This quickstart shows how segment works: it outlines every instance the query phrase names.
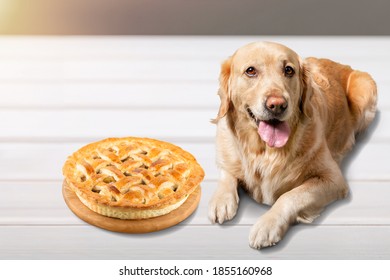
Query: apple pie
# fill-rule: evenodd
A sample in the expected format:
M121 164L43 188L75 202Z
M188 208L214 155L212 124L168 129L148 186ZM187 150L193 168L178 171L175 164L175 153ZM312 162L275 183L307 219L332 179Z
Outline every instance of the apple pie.
M130 138L111 138L87 145L68 157L63 168L63 172L66 182L84 205L93 211L105 216L123 219L143 219L165 215L182 205L193 191L199 186L204 177L204 171L191 154L172 144L152 139L144 138L128 137Z

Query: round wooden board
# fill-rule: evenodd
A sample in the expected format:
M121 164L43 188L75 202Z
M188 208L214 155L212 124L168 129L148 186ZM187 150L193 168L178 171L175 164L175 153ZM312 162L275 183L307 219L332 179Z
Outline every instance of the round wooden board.
M86 222L93 225L107 230L126 233L145 233L159 231L173 226L181 222L191 215L196 209L199 203L201 195L201 190L200 186L194 191L180 207L165 215L158 217L140 220L122 220L120 219L107 217L99 214L91 210L81 202L77 196L64 180L62 192L65 202L75 215Z

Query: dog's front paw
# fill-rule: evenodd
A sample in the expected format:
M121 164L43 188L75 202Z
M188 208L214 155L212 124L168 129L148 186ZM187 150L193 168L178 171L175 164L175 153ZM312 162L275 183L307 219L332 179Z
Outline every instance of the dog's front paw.
M237 193L228 192L220 194L216 193L211 200L209 204L209 211L208 215L211 222L214 223L219 222L217 223L221 224L226 221L233 219L236 214L238 207L239 198Z
M289 226L290 225L278 216L267 213L260 218L252 228L250 232L249 239L249 243L252 248L257 249L261 249L261 248L273 246L281 240L285 234Z

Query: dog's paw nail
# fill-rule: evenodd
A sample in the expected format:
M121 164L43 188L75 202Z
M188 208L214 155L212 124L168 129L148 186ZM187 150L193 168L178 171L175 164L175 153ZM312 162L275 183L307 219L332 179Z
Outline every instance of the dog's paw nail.
M210 211L209 216L211 221L214 221L214 223L222 224L226 221L233 219L236 214L238 206L238 200L233 194L227 193L228 194L221 195L214 197L212 201L210 202L209 211Z
M273 218L269 216L262 216L258 221L252 228L249 237L249 243L252 248L257 249L274 246L281 240L288 228L288 225L284 224L278 224L278 218Z

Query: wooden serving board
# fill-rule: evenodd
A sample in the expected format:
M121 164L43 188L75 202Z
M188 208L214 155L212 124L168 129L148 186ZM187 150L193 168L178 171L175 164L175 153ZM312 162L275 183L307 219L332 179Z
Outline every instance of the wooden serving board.
M122 220L120 219L107 217L99 214L91 210L81 202L77 196L64 180L62 192L65 202L75 215L86 222L93 225L107 230L126 233L145 233L159 231L173 226L181 222L191 215L196 209L199 203L201 195L201 190L200 186L194 191L180 207L165 215L158 217L140 220Z

